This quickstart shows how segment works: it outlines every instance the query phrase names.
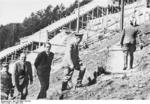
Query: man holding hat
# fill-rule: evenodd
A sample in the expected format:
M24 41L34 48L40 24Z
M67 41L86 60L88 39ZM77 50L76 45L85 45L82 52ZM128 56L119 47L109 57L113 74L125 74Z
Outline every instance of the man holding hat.
M78 47L80 42L81 42L83 35L84 34L75 33L68 39L66 48L65 52L64 61L63 59L64 64L63 62L63 67L65 68L65 72L64 73L65 75L64 79L62 83L62 89L61 87L62 92L70 88L66 88L68 87L68 82L71 82L72 78L72 77L74 70L78 70L79 71L79 75L78 75L76 87L82 87L82 81L84 76L85 70L85 68L82 63L79 57L79 51ZM60 99L63 99L63 93L60 97Z
M11 75L8 71L9 68L8 63L3 63L2 66L1 75L0 73L1 77L1 86L0 84L1 88L0 86L1 90L1 100L7 100L9 96L10 95L13 88L12 79L11 80Z

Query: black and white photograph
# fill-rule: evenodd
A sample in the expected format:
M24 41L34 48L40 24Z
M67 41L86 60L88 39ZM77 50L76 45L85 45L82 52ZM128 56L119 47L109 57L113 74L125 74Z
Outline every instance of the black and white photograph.
M105 104L118 103L118 104L122 103L126 104L133 100L132 104L147 103L150 99L150 0L0 0L0 78L0 95L1 104L27 104L34 103L56 104L85 103L90 104L94 103L96 104L101 103Z

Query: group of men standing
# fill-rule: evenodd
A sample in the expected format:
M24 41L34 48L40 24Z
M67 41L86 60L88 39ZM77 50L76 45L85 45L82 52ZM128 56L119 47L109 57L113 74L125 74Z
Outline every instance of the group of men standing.
M7 99L11 93L12 89L14 90L14 87L17 94L15 97L18 99L26 99L26 98L28 94L28 85L33 83L32 69L31 64L29 61L26 61L26 55L27 54L23 53L20 55L20 59L14 63L14 66L12 74L10 74L8 70L9 68L9 64L7 63L3 64L3 68L1 72L1 92L5 92L4 93L3 95L1 94L1 98L2 100ZM80 42L81 42L83 34L75 33L74 33L67 43L63 64L62 68L65 68L65 74L64 79L62 82L62 89L61 87L62 92L68 89L68 83L71 82L74 70L78 70L79 71L79 75L77 81L76 87L80 87L82 86L82 82L85 71L85 68L79 57L79 49L78 47ZM47 42L46 42L44 46L45 46L45 50L39 53L36 58L34 63L39 81L41 86L40 91L37 97L37 99L41 99L46 98L47 94L47 91L49 87L49 83L51 67L52 62L54 58L54 54L55 53L51 52L51 43ZM68 34L70 33L67 29L65 33ZM60 97L60 99L63 99L63 93ZM7 91L2 90L5 88ZM5 97L3 96L4 95L5 95Z
M3 67L1 73L1 99L8 99L8 96L12 93L14 88L15 88L17 92L17 96L15 96L19 99L26 99L26 97L28 93L28 85L33 83L32 69L31 64L30 62L26 61L26 54L22 53L19 60L15 62L13 71L12 75L8 72L9 66L8 68L8 63L3 64ZM61 87L62 94L60 95L60 99L63 99L64 95L63 96L63 91L67 90L72 88L72 84L70 87L68 84L72 83L72 77L74 70L78 70L79 74L77 80L76 87L81 87L83 86L82 82L86 69L79 56L79 44L82 40L83 34L77 33L73 33L67 42L64 59L63 62L63 67L61 67L65 69L64 75L65 74L64 78L62 82L62 89ZM37 99L41 99L46 98L47 94L47 91L49 87L51 67L53 59L54 59L54 54L51 50L51 43L47 42L45 44L45 50L39 53L36 58L34 63L37 73L38 78L41 86L39 94L38 93ZM124 29L122 33L122 36L120 44L123 49L125 54L124 57L124 66L123 70L127 70L128 56L129 54L130 58L130 67L128 68L132 69L133 67L133 59L134 53L136 49L136 38L141 36L142 32L137 29L135 24L131 20L130 26L128 29ZM66 34L70 34L68 30L65 31Z

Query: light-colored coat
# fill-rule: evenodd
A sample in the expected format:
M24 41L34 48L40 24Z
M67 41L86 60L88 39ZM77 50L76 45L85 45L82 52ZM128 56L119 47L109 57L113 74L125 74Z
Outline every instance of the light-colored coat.
M134 44L136 44L136 38L140 39L141 31L140 31L135 27L131 26L128 28L123 30L123 35L122 36L121 43L122 45L125 44L129 43ZM139 35L139 33L140 33L140 34Z
M79 56L79 52L77 40L75 36L72 36L67 42L67 44L64 57L63 60L64 66L67 66L68 67L72 65L74 66L78 65L80 60Z

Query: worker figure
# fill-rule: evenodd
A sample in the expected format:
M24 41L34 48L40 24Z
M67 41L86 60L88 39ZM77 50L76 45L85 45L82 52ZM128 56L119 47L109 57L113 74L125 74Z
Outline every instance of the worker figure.
M12 73L12 75L14 84L17 91L17 99L26 99L26 97L28 94L28 88L29 80L31 85L33 82L32 70L31 63L27 61L26 60L26 54L22 53L21 52L20 59L14 63L13 75Z
M71 35L73 35L68 39L66 48L65 52L64 61L63 59L65 69L65 73L64 71L65 76L63 81L62 83L62 87L61 89L62 93L60 97L60 99L63 99L63 91L70 89L69 87L68 89L68 84L72 84L69 82L73 82L71 81L72 79L72 77L74 70L78 70L79 72L79 74L77 80L76 87L82 87L83 85L82 86L82 82L84 75L85 71L85 67L84 67L82 62L81 61L79 57L79 43L81 42L83 35L84 34L74 33L76 34L72 34L74 35L70 34ZM71 85L70 85L71 87L73 86Z
M51 64L54 57L54 53L50 52L51 48L51 44L48 42L46 42L45 45L45 50L38 54L37 58L36 59L34 64L37 71L37 75L39 79L40 83L41 86L40 91L38 95L37 99L46 98L46 94L49 87L49 81L51 68Z
M139 43L141 46L142 48L142 46L141 42L142 44L141 36L143 35L141 31L136 27L136 22L135 22L131 20L130 22L130 26L123 30L123 32L121 40L121 47L123 47L124 57L124 66L123 70L125 70L129 67L127 67L128 63L128 56L130 56L130 61L129 68L132 69L133 67L134 53L136 50L136 46L137 42L136 38L138 38L139 42Z
M9 96L13 97L11 96L13 96L14 87L13 87L11 75L8 70L9 70L9 64L7 63L3 63L2 65L2 69L0 73L2 74L0 74L1 76L1 86L0 84L1 92L1 100L8 100Z

